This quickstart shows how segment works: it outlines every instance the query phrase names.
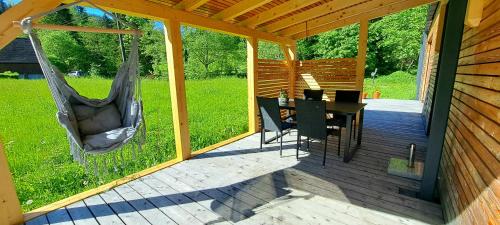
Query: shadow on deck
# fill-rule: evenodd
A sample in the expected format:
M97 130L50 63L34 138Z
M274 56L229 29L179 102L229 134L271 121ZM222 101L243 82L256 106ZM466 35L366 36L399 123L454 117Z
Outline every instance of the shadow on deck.
M418 191L420 182L386 174L389 157L405 158L408 143L417 143L417 160L423 160L427 141L419 112L421 104L411 101L368 101L369 105L365 113L365 126L362 145L350 163L343 163L341 157L337 156L337 137L330 137L326 168L321 166L323 144L317 141L312 143L310 151L300 151L300 161L295 160L295 132L285 136L283 146L283 157L279 157L279 144L275 142L264 146L263 150L258 149L260 136L256 134L134 181L37 218L26 224L213 224L413 224L442 224L442 214L440 205L424 201L399 194L399 188Z

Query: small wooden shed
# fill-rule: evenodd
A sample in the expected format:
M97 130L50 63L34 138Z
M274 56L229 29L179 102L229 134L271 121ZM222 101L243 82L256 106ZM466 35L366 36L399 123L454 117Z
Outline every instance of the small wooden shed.
M28 38L17 38L0 50L0 72L10 71L19 73L19 79L43 79L43 74L30 41Z

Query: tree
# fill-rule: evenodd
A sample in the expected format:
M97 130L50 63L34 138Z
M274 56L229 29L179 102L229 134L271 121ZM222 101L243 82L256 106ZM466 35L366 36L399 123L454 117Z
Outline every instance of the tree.
M420 6L420 7L409 9L402 12L384 17L371 25L370 28L379 33L383 38L377 43L379 48L383 53L383 58L386 63L390 63L396 65L396 69L409 72L416 69L421 42L422 33L425 27L426 19L427 6Z
M269 59L280 60L284 60L284 56L283 51L279 45L278 44L264 41L259 41L258 46L258 55L259 59Z
M192 78L196 79L201 78L206 78L228 74L239 73L240 66L236 64L244 63L244 53L245 51L241 44L243 43L241 38L231 36L219 33L188 27L184 27L183 32L183 40L185 49L188 56L186 66L188 78ZM212 72L216 72L218 74L212 74ZM215 68L211 68L212 64ZM203 70L199 70L201 66Z
M0 0L0 14L1 14L11 7L11 5L2 0Z

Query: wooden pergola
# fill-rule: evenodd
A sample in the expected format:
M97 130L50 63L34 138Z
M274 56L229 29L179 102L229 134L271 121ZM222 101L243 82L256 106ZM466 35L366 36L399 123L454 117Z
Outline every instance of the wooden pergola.
M256 132L259 128L255 95L261 95L259 70L272 63L283 69L279 74L282 87L287 87L292 98L299 88L297 72L305 64L297 60L296 41L314 35L334 29L358 23L360 27L358 53L356 59L346 59L325 62L340 67L354 72L343 76L348 76L350 89L363 90L363 84L367 46L369 20L426 4L438 2L437 0L248 0L89 0L94 4L114 12L161 21L164 25L171 97L177 157L175 161L148 170L141 174L147 174L178 162L189 159L193 156L190 146L183 59L181 25L191 26L243 37L247 40L247 62L249 130L247 136ZM496 0L470 0L466 16L467 0L440 1L441 17L436 33L442 40L440 59L443 63L447 60L455 66L440 69L437 73L455 74L463 26L462 21L472 29L480 25L483 9L487 5L495 5ZM441 76L437 82L440 85L435 94L433 120L438 122L430 128L431 139L428 148L427 162L422 190L424 199L432 199L436 182L450 106L451 93L453 89L454 76ZM25 0L0 15L0 49L21 34L21 30L12 23L18 21L28 16L48 11L60 5L74 2L69 0ZM2 181L0 193L0 220L8 220L7 224L14 224L23 220L5 159L0 160L0 177ZM261 40L278 43L283 50L286 60L282 62L266 62L258 59L258 43ZM236 139L232 139L214 147L203 150L200 154ZM108 185L95 192L101 191L113 185ZM496 20L492 22L498 22L498 13L494 13ZM122 183L127 181L117 181L114 185ZM445 20L445 13L450 20ZM277 79L270 79L271 84Z

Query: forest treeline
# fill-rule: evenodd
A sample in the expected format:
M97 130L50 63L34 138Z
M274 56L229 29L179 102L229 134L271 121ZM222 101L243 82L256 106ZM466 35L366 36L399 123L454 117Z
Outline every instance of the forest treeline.
M415 74L418 62L422 33L426 24L427 6L422 6L370 21L366 75L377 68L380 74L387 74L400 70ZM107 77L112 77L122 61L120 43L117 35L59 31L37 31L46 52L50 59L61 71L66 72L80 70L88 74ZM184 26L182 30L184 49L185 71L187 79L201 79L222 76L246 76L246 44L243 38L228 35L220 33ZM357 55L359 25L353 25L304 39L298 42L299 59L349 58ZM146 19L119 15L121 19L136 25L143 33L140 40L140 67L142 75L156 78L167 77L167 70L163 24ZM45 16L41 23L66 25L117 28L118 24L108 16L91 14L83 7L75 7ZM265 42L259 42L259 58L283 59L283 55L278 45ZM127 52L132 37L124 35L123 40L125 52Z

